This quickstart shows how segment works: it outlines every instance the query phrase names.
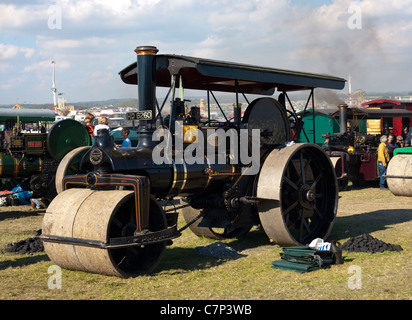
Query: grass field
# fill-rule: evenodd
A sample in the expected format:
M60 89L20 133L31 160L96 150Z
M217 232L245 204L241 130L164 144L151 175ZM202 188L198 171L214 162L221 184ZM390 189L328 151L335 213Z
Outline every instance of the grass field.
M394 252L374 253L349 253L344 251L344 264L303 274L271 268L271 262L279 259L280 247L269 243L263 230L255 229L239 240L226 240L226 244L243 253L242 257L234 259L224 259L196 254L195 247L213 244L213 240L198 238L188 229L168 247L160 264L153 274L130 279L124 279L80 272L62 270L61 289L49 289L48 282L53 273L47 273L53 264L45 253L19 255L5 252L5 248L8 243L31 237L41 226L44 210L36 210L28 206L8 207L0 208L0 300L52 300L56 299L109 300L135 299L139 300L188 299L275 300L308 299L356 300L373 299L410 300L412 296L412 198L394 196L388 191L381 191L375 187L340 192L338 214L331 236L342 243L351 237L366 233L386 242L401 245L403 249L400 253ZM183 219L179 218L179 224L183 227ZM353 288L355 276L357 287Z

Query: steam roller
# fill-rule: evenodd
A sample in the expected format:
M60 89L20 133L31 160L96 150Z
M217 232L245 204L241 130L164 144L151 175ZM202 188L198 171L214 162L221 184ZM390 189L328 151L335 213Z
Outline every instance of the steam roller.
M198 89L203 86L219 91L241 93L271 94L270 85L280 85L275 81L298 81L287 71L279 78L279 70L265 69L258 72L259 77L266 75L265 79L256 80L256 67L173 55L158 55L155 47L145 46L136 48L137 61L120 72L121 79L127 84L138 84L139 110L128 114L128 118L138 121L139 142L136 148L117 148L107 130L99 130L91 147L78 148L67 154L57 169L56 187L59 193L47 209L43 222L42 237L46 253L54 263L64 268L126 278L151 273L158 266L166 247L187 228L199 236L216 239L229 239L245 236L254 225L261 225L271 241L283 246L305 245L317 237L326 238L331 231L337 210L338 194L337 180L332 163L320 147L309 143L289 143L291 132L285 107L278 101L270 97L258 98L249 104L242 118L238 102L234 108L234 120L225 122L201 121L195 108L185 115L184 98L166 97L165 101L171 101L169 122L159 117L161 105L156 102L155 87L171 85L169 94L174 92L178 77L185 77L183 81L188 89ZM303 89L317 77L323 81L324 77L311 74L303 77L301 85ZM166 210L160 204L178 198L181 206ZM316 82L332 88L337 80L332 77L326 82ZM179 230L176 224L180 212L186 223ZM232 77L235 73L241 79L236 87ZM159 140L157 127L160 120L163 130ZM194 129L195 134L179 135ZM292 89L297 91L300 85L292 85Z
M412 197L412 147L407 147L409 148L395 149L394 156L390 161L387 168L386 178L388 187L391 192L396 196L403 196Z

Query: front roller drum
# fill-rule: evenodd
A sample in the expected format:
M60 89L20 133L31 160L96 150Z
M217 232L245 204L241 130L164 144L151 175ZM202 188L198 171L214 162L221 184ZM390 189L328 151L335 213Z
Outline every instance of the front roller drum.
M50 236L73 239L85 239L92 241L107 243L113 238L133 236L136 229L136 220L135 216L133 191L121 190L98 191L87 189L79 189L73 188L60 193L53 201L48 208L43 221L42 234ZM140 246L133 246L118 248L102 248L86 246L81 244L61 243L43 241L46 253L53 262L63 268L120 277L125 278L150 273L156 268L164 252L166 242L162 242ZM167 226L166 219L163 211L154 199L150 201L150 212L149 231L155 231L164 230Z
M334 168L328 157L320 147L314 144L296 144L292 146L273 150L265 160L262 167L259 178L257 195L259 199L259 215L262 226L265 232L272 241L282 246L306 245L316 238L326 238L331 231L337 210L338 196L338 186Z

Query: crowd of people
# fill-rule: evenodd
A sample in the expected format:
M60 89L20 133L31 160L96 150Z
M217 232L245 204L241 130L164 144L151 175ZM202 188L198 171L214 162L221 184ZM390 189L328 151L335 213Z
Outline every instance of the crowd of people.
M378 148L378 164L380 175L380 190L387 190L386 183L386 177L385 177L388 164L394 153L394 150L398 148L411 147L412 143L412 135L409 131L407 127L405 127L402 132L402 135L398 136L397 135L396 139L394 134L385 135L381 136L380 140L380 144Z
M91 113L86 113L84 123L92 143L94 137L99 134L100 129L101 130L106 130L110 133L111 131L109 125L109 119L106 117L100 117L97 125L94 125L95 120L95 116ZM121 148L130 147L132 146L131 141L129 138L130 130L127 128L122 128L122 130L121 135L124 139L121 145L116 145L116 147Z

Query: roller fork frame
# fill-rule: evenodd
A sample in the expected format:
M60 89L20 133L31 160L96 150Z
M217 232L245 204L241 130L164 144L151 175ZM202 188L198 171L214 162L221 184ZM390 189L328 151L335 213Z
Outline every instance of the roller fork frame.
M90 172L86 174L67 176L63 178L63 191L75 186L91 187L108 186L119 186L132 187L134 192L136 223L136 232L138 233L148 229L149 223L150 201L150 180L145 176L126 175L118 174L102 174L95 172Z
M148 178L144 176L140 176L116 174L102 174L95 172L91 172L87 174L67 176L63 179L63 191L76 186L88 187L111 186L121 186L132 187L134 191L136 222L136 231L134 236L115 238L110 239L108 243L100 241L91 240L48 235L41 235L40 238L45 241L51 242L62 243L107 249L121 248L130 246L150 244L167 241L181 236L181 232L177 230L177 226L154 232L149 231L150 193L150 182Z

